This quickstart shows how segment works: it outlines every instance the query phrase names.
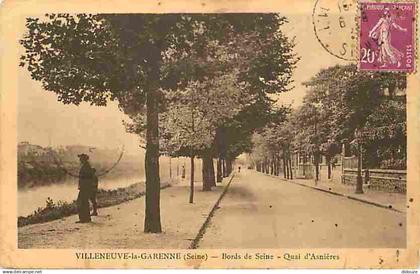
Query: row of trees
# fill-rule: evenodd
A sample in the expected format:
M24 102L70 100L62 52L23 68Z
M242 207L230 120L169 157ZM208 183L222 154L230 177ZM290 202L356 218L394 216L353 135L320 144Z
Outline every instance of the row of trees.
M360 141L363 145L363 161L366 168L391 168L402 169L406 168L406 104L405 99L406 79L404 75L384 72L360 72L355 65L341 66L337 65L320 71L306 83L307 93L301 106L297 109L290 112L284 120L279 123L270 124L262 131L254 136L253 161L257 164L257 168L267 172L266 165L274 166L274 171L268 171L275 174L276 168L283 161L283 172L285 177L293 177L290 167L290 152L297 152L306 159L312 157L315 167L316 179L319 175L319 163L321 155L325 157L328 168L328 179L331 175L331 163L335 155L341 153L342 143L346 146L346 156L357 153L352 144ZM356 130L361 134L357 138Z
M220 181L222 166L231 169L233 159L242 152L251 151L251 134L285 111L274 107L269 95L287 91L290 87L292 72L298 59L293 52L294 43L281 32L281 26L287 22L285 18L277 14L207 14L203 15L177 14L164 15L144 14L48 14L43 18L27 18L27 33L21 42L26 51L21 58L21 65L28 69L33 79L41 82L45 90L56 92L59 101L65 104L79 104L84 101L103 107L111 100L117 100L121 109L132 119L126 124L129 131L139 134L145 141L146 200L144 232L161 233L159 155L163 153L175 156L189 156L193 168L195 157L203 158L203 190L210 190L216 179ZM194 169L191 168L191 184L190 203L193 199ZM213 158L218 158L216 177L214 173Z

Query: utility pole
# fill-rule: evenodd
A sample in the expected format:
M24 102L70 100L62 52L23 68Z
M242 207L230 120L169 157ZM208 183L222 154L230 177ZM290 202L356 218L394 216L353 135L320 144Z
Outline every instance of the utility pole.
M318 136L317 123L318 123L317 119L318 111L317 113L317 108L314 104L314 110L315 114L314 116L315 140L315 151L314 155L315 169L315 184L316 186L319 180L319 145Z
M362 134L361 130L357 129L355 131L355 135L357 143L358 149L358 163L357 174L356 185L356 189L355 193L358 194L363 194L363 187L362 168L362 142L361 137L362 139Z

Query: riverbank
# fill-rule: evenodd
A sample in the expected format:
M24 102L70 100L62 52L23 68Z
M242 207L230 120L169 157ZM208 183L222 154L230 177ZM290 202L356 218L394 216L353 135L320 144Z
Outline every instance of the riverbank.
M42 223L51 221L77 214L77 205L75 199L71 202L60 201L55 201L50 198L47 198L45 207L40 207L31 214L27 216L18 216L18 227L20 227L32 224ZM145 194L145 186L143 182L139 182L126 187L118 188L114 190L109 190L99 189L97 195L98 208L103 208L123 203L140 197ZM171 181L171 183L161 183L161 189L169 187L177 182L177 179Z
M191 247L193 241L197 241L198 233L203 230L203 226L226 187L232 177L222 179L223 183L219 184L210 191L201 191L202 182L196 182L196 189L194 197L194 203L189 204L189 180L182 180L161 192L161 217L163 233L158 234L143 232L145 203L143 197L105 208L99 211L99 216L94 217L91 223L83 224L75 223L79 217L75 215L46 223L30 225L18 228L18 248L61 248L113 248L133 248L140 249L144 248L163 249L186 249Z

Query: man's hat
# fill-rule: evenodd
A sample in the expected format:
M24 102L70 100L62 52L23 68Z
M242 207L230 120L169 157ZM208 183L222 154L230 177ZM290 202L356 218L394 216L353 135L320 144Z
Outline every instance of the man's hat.
M88 160L89 158L90 157L86 154L83 153L81 154L76 155L78 156L80 160Z

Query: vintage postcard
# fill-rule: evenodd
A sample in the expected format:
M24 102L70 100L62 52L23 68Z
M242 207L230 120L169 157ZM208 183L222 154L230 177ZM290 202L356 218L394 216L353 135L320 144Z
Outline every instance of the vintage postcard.
M67 1L45 0L5 1L0 6L0 267L7 268L387 268L411 269L419 266L420 228L420 79L418 69L418 2L403 0L311 0L162 1Z

